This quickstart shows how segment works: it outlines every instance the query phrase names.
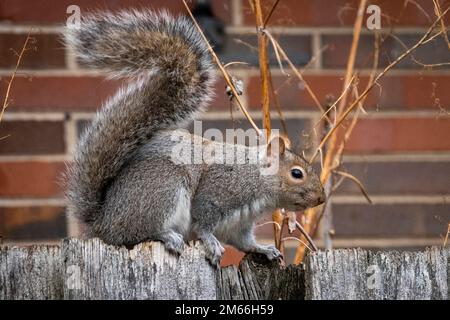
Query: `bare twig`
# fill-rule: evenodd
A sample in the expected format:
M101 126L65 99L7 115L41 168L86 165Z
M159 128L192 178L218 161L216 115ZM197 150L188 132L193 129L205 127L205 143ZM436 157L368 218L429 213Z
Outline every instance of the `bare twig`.
M277 90L275 90L271 73L269 73L269 81L270 89L272 93L273 100L280 120L283 132L284 135L288 136L288 134L285 117L284 116L279 99L279 96Z
M274 49L275 54L277 61L279 65L280 70L284 75L289 76L284 70L282 62L280 56L279 51L275 43L276 41L272 35L271 34L271 33L266 30L265 29L264 34L267 36L271 42Z
M318 250L314 250L309 247L307 243L306 243L300 239L295 237L284 237L286 238L282 238L281 241L284 242L287 240L294 240L299 242L307 248L308 250L312 251L316 251Z
M270 98L269 94L270 80L269 74L270 74L268 54L267 51L267 39L265 35L262 31L264 30L264 22L261 4L261 0L253 0L253 6L255 14L257 32L258 42L258 51L260 71L261 76L262 96L263 123L266 134L267 141L269 141L271 129L270 106ZM276 209L272 215L272 220L282 226L284 222L284 218L279 209ZM274 238L276 247L281 250L281 243L280 239L281 230L274 228Z
M301 224L297 221L296 224L296 226L298 229L311 245L313 247L314 251L317 251L318 249L314 242L307 232L304 229Z
M441 67L450 65L450 62L436 63L428 64L418 60L412 53L410 57L413 62L418 65L427 69ZM389 36L394 39L396 41L402 46L404 50L407 50L408 48L406 45L400 38L393 34ZM440 31L440 32L434 35L424 42L423 44L425 44L431 41L442 33L442 31Z
M358 107L357 111L353 117L352 121L350 125L347 129L345 133L344 138L341 144L336 153L335 159L339 161L336 168L339 167L345 146L346 143L349 139L356 125L359 116L359 112L367 113L366 112L363 105L367 96L358 103ZM374 83L375 78L378 67L381 42L381 35L377 32L375 32L374 47L373 64L372 68L366 88L370 86ZM358 99L359 95L358 88L355 84L353 87L353 91L355 99Z
M12 86L22 60L24 54L27 49L28 42L29 42L32 29L30 29L27 35L26 39L20 52L13 72L8 83L6 91L5 96L0 114L0 123L3 118L3 116L9 104L9 98Z
M432 21L430 16L423 7L419 5L420 4L413 0L406 0L404 4L405 7L410 3L414 5L427 19L431 24L431 20Z
M280 1L281 0L276 0L271 8L271 9L265 19L263 24L263 28L265 28L269 21L276 8Z
M332 207L332 203L330 199L332 188L334 178L328 180L324 187L326 201L323 208L321 216L319 220L321 223L322 231L322 235L325 249L330 250L333 248L332 242L332 235L334 235L334 229L332 225L333 215Z
M356 76L355 74L351 79L347 86L346 86L341 94L335 102L328 108L326 112L322 114L320 118L316 123L314 126L315 129L319 124L320 124L324 117L326 117L331 110L336 110L336 107L338 103L342 100L347 93L353 83L354 80Z
M333 172L344 177L349 179L355 183L359 188L361 192L367 200L368 202L372 204L372 200L370 198L361 181L352 175L346 172L337 170L334 170Z
M361 0L359 6L357 13L357 17L355 21L354 28L352 43L347 63L346 72L344 80L344 88L347 87L353 77L354 69L358 47L361 32L367 0ZM347 94L344 94L344 97L342 98L338 107L339 114L343 109L346 104L347 98Z
M275 236L278 236L278 239L275 239L275 244L279 246L275 246L279 249L283 256L284 256L285 250L284 246L280 245L283 243L282 239L284 228L287 223L287 218L285 214L284 213L284 209L279 211L281 220L281 227L279 230L278 234L276 233L275 232Z
M281 225L278 223L274 221L269 221L256 225L257 229L259 227L261 227L268 224L272 224L280 230L281 230Z
M227 68L233 65L238 65L236 64L245 65L249 65L249 63L237 61L234 61L230 62L224 65L224 68Z
M449 50L450 50L450 42L447 33L445 23L443 19L441 19L441 31L446 42ZM442 14L442 12L440 4L438 0L433 0L433 1L435 8L435 12L436 16L438 16Z
M336 146L337 136L335 132L340 126L351 112L362 103L374 86L378 85L380 79L403 59L420 46L427 42L436 25L447 13L450 9L449 7L437 18L424 35L417 43L406 51L373 78L361 95L354 100L346 110L342 112L336 124L324 137L317 148L310 160L312 163L326 143L330 147L327 151L324 168L323 172L322 170L321 179L322 183L325 183L329 178L331 172L330 168L337 164L339 166L338 155L342 154L343 144ZM305 229L310 235L314 235L320 220L320 207L309 209L305 212L305 216L308 220L308 224L305 224ZM300 245L296 252L295 263L297 264L301 262L305 253L305 248Z
M336 111L336 118L340 117L343 110L347 102L348 90L344 90L350 85L354 75L354 67L363 21L367 0L360 0L354 27L353 38L346 70L343 86L343 93ZM334 132L339 126L339 122L335 121L325 137L324 137L310 160L312 164L318 154L322 155L325 144L324 140L332 137L331 141L327 144L325 160L323 160L323 169L321 173L321 182L326 185L331 178L330 174L331 172L330 168L335 160L336 149L338 149L337 144L338 135L329 135L330 132ZM309 217L309 223L305 226L308 233L312 235L316 233L320 220L320 218L323 214L324 206L309 209L305 212L305 216ZM298 246L294 263L299 264L302 260L305 254L305 248Z
M364 91L360 96L360 97L353 102L342 115L338 121L335 127L330 130L321 142L317 150L322 147L327 141L334 133L339 126L341 124L360 101L367 96L367 95L377 82L390 70L406 57L412 52L422 45L427 39L433 30L436 25L442 18L450 10L449 6L443 13L443 14L436 19L432 25L421 39L413 46L406 51L395 60L391 63L382 71L377 75L373 83L368 87ZM317 155L316 151L310 161L312 162Z
M276 49L281 55L283 59L287 62L289 66L296 76L300 81L301 82L308 93L312 98L315 104L323 114L325 111L323 107L314 93L299 71L292 62L289 58L286 53L280 45L275 39L273 43L276 47ZM331 123L331 120L326 115L326 119ZM267 29L262 32L268 33Z
M264 128L266 131L267 139L269 139L271 127L270 110L269 82L269 66L267 48L267 39L261 31L263 28L263 18L261 4L260 0L253 0L253 4L255 9L256 24L258 41L259 63L261 76L262 94L262 102L263 120Z
M210 52L214 60L231 90L241 110L259 136L263 133L261 131L253 120L248 112L244 106L234 85L231 80L231 78L226 70L223 66L218 57L209 43L201 28L198 24L190 9L185 0L182 1L189 15L200 34L207 45L208 49Z
M448 223L448 227L446 235L444 240L443 247L445 248L447 244L450 233L450 223Z

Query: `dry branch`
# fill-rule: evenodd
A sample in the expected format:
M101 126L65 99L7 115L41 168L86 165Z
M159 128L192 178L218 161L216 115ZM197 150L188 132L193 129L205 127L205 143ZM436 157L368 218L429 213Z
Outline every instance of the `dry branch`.
M260 0L253 0L253 5L255 16L258 41L258 49L260 72L261 78L262 100L263 123L266 134L267 141L269 141L271 129L270 104L270 78L269 60L267 50L267 39L264 33L263 33L265 21L269 19L264 20L262 11L261 2ZM272 220L280 225L283 224L283 216L279 210L275 210L272 215ZM281 243L279 240L281 236L281 230L277 228L274 228L274 234L275 244L278 249L281 249Z
M24 54L27 49L28 42L29 42L32 29L30 29L27 35L26 39L20 52L18 55L18 58L13 72L8 83L6 91L5 96L0 114L0 123L6 110L9 104L9 97L13 82L17 73L22 60Z
M319 100L307 82L306 82L301 73L295 66L289 58L284 50L276 40L271 41L275 44L275 46L274 50L278 51L281 55L284 61L285 60L286 61L293 72L303 85L305 89L311 97L317 107L322 113L326 112L323 107ZM330 123L332 121L326 115L325 117ZM265 33L268 34L270 33L266 30L264 30Z
M281 0L275 0L275 1L270 10L264 21L263 26L264 29L267 25L271 17L280 1Z
M446 29L445 23L443 19L440 20L441 27L441 31L446 42L449 50L450 50L450 43L447 32L447 27ZM441 5L440 4L438 0L433 0L433 3L435 7L435 12L436 16L440 16L442 13Z
M412 52L435 36L430 36L436 26L447 13L450 9L450 6L435 20L421 39L414 45L407 50L385 68L371 81L363 92L344 110L346 104L342 103L343 109L338 108L338 119L336 123L328 132L319 144L310 160L311 164L327 143L327 153L325 157L324 166L321 176L322 183L324 183L329 179L332 172L331 168L339 165L339 159L343 150L343 146L337 146L338 137L335 133L351 112L362 103L369 93L384 75ZM312 236L315 234L321 216L320 212L321 208L316 207L305 212L308 222L304 229ZM303 260L305 253L305 248L299 245L295 259L295 263L299 263ZM349 79L353 73L353 68L349 62L345 79ZM361 23L358 16L355 23L355 34L359 33L358 21ZM355 42L353 42L351 52L354 51ZM359 5L366 1L362 0Z
M424 36L413 46L406 51L395 60L391 63L382 71L377 75L372 85L366 88L362 94L347 108L338 121L331 131L330 130L324 138L319 145L317 149L321 148L334 133L339 126L347 117L354 109L368 94L375 85L384 75L412 52L425 43L431 33L434 29L436 25L442 18L450 9L450 7L448 7L441 16L439 16L428 30ZM312 162L317 155L317 151L311 160Z
M200 34L207 45L208 49L210 52L213 58L229 87L240 108L244 115L258 134L258 136L261 136L261 131L256 124L244 106L234 85L232 81L230 76L220 61L220 60L214 50L209 43L201 28L198 24L190 9L185 0L182 1L189 15Z

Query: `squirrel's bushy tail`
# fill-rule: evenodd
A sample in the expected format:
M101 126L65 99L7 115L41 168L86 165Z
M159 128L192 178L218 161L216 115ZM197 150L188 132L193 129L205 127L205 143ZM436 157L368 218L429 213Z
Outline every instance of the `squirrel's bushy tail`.
M134 81L128 86L122 89L104 105L91 125L83 135L75 152L73 164L69 166L67 174L69 209L82 221L88 224L94 222L100 213L107 188L134 153L159 130L174 128L184 125L206 106L210 99L213 81L213 70L210 55L206 45L193 24L184 17L175 18L164 12L134 12L107 13L95 14L86 17L78 24L68 26L65 35L66 43L73 51L81 63L88 66L103 69L114 77L133 77Z

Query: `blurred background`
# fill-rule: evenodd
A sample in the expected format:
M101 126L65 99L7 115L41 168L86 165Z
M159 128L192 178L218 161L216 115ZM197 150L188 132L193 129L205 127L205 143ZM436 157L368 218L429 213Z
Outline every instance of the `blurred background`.
M32 26L31 36L10 92L8 107L0 124L0 235L3 242L9 244L58 243L61 238L79 234L78 226L65 212L61 176L79 136L103 101L119 87L120 80L108 81L98 73L80 66L62 44L60 34L67 19L72 14L66 10L71 5L78 5L82 14L94 9L151 8L165 8L174 13L185 13L181 1L147 0L0 0L0 96L2 103L19 54ZM333 246L416 250L426 246L443 244L450 218L450 71L447 65L431 68L426 65L450 61L450 47L444 37L438 37L414 53L415 60L407 58L384 78L366 101L367 115L362 115L347 145L344 160L346 170L362 181L375 204L368 204L355 185L345 181L336 192L333 199ZM349 51L358 1L342 0L281 0L268 27L297 66L324 106L335 100L340 95ZM244 82L243 101L261 126L261 98L254 14L245 0L215 0L190 3L198 20L202 24L224 63L239 61L249 63L232 65L230 72ZM380 69L404 51L403 43L409 47L420 38L436 18L432 0L405 1L401 0L369 1L381 8L381 34L393 33L398 39L386 38L380 50ZM320 115L302 83L294 77L286 77L280 69L274 54L270 51L274 82L289 135L298 150L310 151L317 143L313 128ZM203 128L249 128L247 121L230 102L225 92L225 81L219 80L216 87L216 96L208 113L203 116ZM374 32L364 27L356 61L361 82L370 74ZM258 239L268 243L273 242L273 226L267 224L257 228ZM222 264L235 263L242 255L229 249ZM286 244L286 255L291 258L298 242L289 240ZM283 128L277 111L273 108L274 127ZM274 0L263 0L263 5L268 11ZM441 7L446 8L450 1L441 1ZM446 25L450 26L450 15L446 15ZM317 245L324 245L319 236Z

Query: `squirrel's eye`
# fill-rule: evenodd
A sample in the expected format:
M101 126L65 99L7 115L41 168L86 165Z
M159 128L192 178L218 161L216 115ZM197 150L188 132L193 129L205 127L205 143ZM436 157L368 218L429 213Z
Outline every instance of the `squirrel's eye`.
M301 169L297 168L293 168L291 171L291 174L293 178L298 179L303 179L304 177L303 171Z

